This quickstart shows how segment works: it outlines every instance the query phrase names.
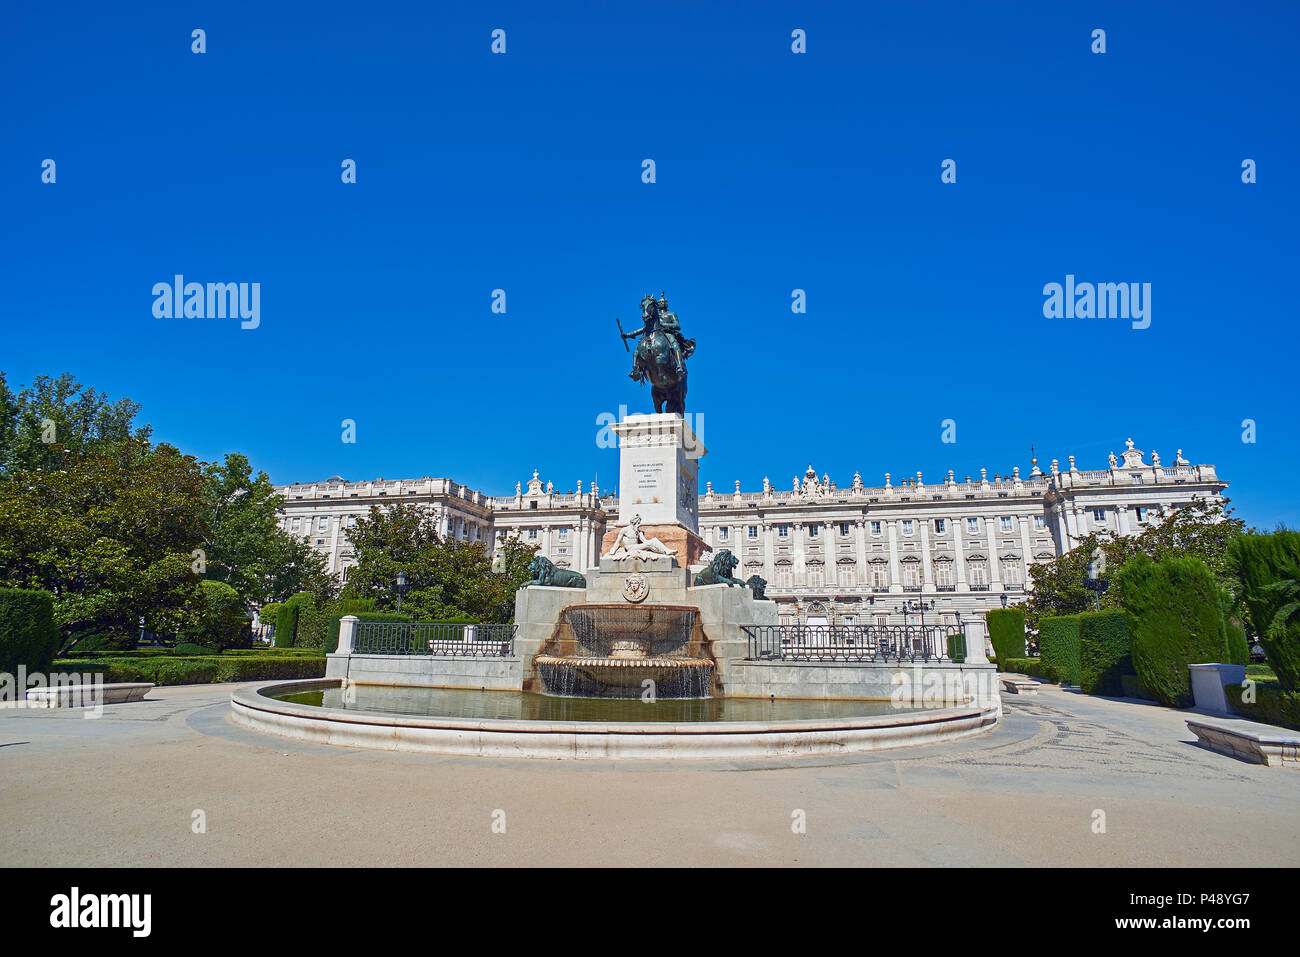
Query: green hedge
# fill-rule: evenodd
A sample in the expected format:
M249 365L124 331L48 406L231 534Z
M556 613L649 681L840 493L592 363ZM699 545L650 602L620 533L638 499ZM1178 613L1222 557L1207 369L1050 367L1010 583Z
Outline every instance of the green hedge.
M331 606L331 615L326 632L323 650L327 654L337 652L339 633L339 624L342 618L348 615L357 615L374 610L375 598L365 599L340 599Z
M960 633L955 633L948 636L947 641L948 656L954 663L964 663L966 655L966 651L964 634Z
M1176 556L1154 562L1141 553L1125 563L1118 576L1130 633L1134 670L1143 685L1157 701L1172 707L1190 707L1193 703L1188 665L1192 663L1224 662L1227 658L1226 637L1218 588L1208 567L1196 558Z
M1040 678L1047 678L1040 658L1010 658L999 664L999 670L1006 673L1018 673Z
M295 639L302 607L306 604L314 604L314 597L309 592L300 592L293 596L281 606L277 616L274 640L274 646L278 648L286 648L295 646Z
M151 682L157 685L169 685L324 677L326 664L324 657L254 656L170 657L154 656L135 658L86 659L60 659L54 663L56 671L103 673L105 683L122 682Z
M24 666L28 673L48 673L61 638L53 618L53 595L47 591L22 589L0 588L0 673L16 675L19 666Z
M1300 579L1300 531L1283 529L1269 534L1252 533L1238 537L1229 546L1228 555L1241 586L1241 596L1249 612L1253 630L1283 688L1289 691L1300 691L1300 615L1278 616L1280 611L1300 599L1297 583Z
M1243 685L1225 685L1225 693L1230 707L1242 715L1264 723L1300 730L1300 693L1284 690L1273 685L1256 682L1254 689L1255 702L1247 703L1242 700Z
M1115 696L1123 696L1122 676L1133 672L1129 631L1124 613L1118 610L1079 613L1079 686L1081 691L1088 694Z
M1225 618L1225 629L1227 649L1227 659L1230 664L1243 665L1249 665L1249 643L1244 626L1237 619Z
M994 609L985 613L986 624L997 661L1001 662L1011 659L1023 659L1026 655L1025 630L1025 617L1023 608Z
M1154 701L1155 700L1149 692L1143 687L1139 678L1135 675L1124 675L1120 677L1123 697Z
M226 648L247 647L251 642L251 622L242 601L234 588L224 582L213 580L204 580L199 583L199 595L196 610L196 621L192 626L182 629L177 635L178 643L192 644L209 649L209 653L218 652Z
M1047 680L1065 684L1078 685L1080 678L1080 628L1078 615L1043 617L1039 623L1039 647L1043 676Z

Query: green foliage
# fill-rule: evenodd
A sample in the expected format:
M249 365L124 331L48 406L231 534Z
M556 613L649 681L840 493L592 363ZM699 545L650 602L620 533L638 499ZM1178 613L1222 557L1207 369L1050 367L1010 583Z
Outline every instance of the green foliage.
M1084 612L1079 615L1079 687L1083 693L1112 696L1123 696L1122 676L1133 672L1129 633L1125 614L1117 609L1098 612Z
M1248 621L1283 687L1289 691L1300 691L1300 531L1281 529L1269 534L1254 533L1240 537L1230 550L1230 556Z
M1225 626L1227 649L1227 659L1230 664L1243 665L1249 665L1249 642L1243 624L1236 619L1225 619Z
M1300 693L1257 682L1253 688L1254 702L1243 700L1245 690L1242 685L1225 685L1225 693L1230 707L1240 714L1260 722L1300 730Z
M966 655L966 650L964 634L958 632L949 635L947 640L948 656L954 663L964 663Z
M181 641L170 649L172 656L177 657L211 656L215 653L212 647L198 644L188 641Z
M277 648L288 648L294 646L301 611L304 605L314 601L310 593L304 592L295 595L281 605L277 618L273 645Z
M64 451L80 454L114 445L133 438L148 442L151 431L149 425L133 429L133 421L140 407L127 398L111 403L106 395L83 387L69 373L55 378L39 375L31 385L15 393L8 389L4 374L0 371L0 481L25 472L60 469Z
M985 613L986 622L997 661L1001 662L1012 658L1024 658L1026 653L1025 640L1025 616L1023 608L1012 608L991 610Z
M1226 500L1222 504L1196 499L1187 505L1174 509L1157 524L1150 525L1136 536L1116 536L1106 532L1087 535L1070 551L1050 561L1030 564L1032 588L1026 606L1026 617L1030 627L1037 628L1042 618L1091 611L1096 605L1094 593L1084 587L1088 565L1097 550L1101 550L1105 563L1104 576L1111 585L1101 598L1101 608L1118 608L1123 606L1123 584L1119 573L1129 560L1140 554L1156 560L1172 556L1196 557L1205 563L1219 585L1235 596L1238 586L1228 555L1230 544L1244 534L1244 522L1230 516Z
M396 607L394 584L399 572L404 572L410 587L402 599L402 609L420 620L447 620L461 617L484 623L508 623L513 615L515 592L530 576L527 566L535 550L521 541L507 540L497 549L502 571L492 571L493 559L484 543L443 539L438 533L432 516L423 509L397 502L386 510L374 507L347 532L357 558L341 597L352 599L372 598L378 611Z
M157 685L167 685L324 677L326 663L323 656L295 656L263 655L229 656L224 655L204 657L171 657L167 656L117 657L102 659L63 659L55 662L56 672L103 673L105 683L122 682L151 682Z
M178 631L178 641L203 646L215 652L241 644L245 627L248 621L244 604L234 588L222 582L209 580L203 580L200 585L193 623Z
M16 674L20 665L25 667L28 673L48 673L59 643L59 635L54 623L54 599L48 591L0 588L0 674Z
M279 610L283 605L278 602L269 602L262 605L258 610L258 620L264 624L269 624L274 625L277 619Z
M1145 700L1155 700L1149 692L1143 687L1139 678L1135 675L1124 675L1120 677L1123 697Z
M1121 570L1125 610L1130 631L1134 669L1143 686L1158 701L1168 706L1187 707L1193 703L1188 665L1192 663L1223 662L1227 657L1227 646L1218 585L1206 564L1193 557L1171 557L1155 562L1143 555L1132 560Z
M283 600L300 591L311 591L320 606L332 599L336 586L334 577L326 571L327 560L303 539L282 529L277 512L284 504L265 472L254 474L247 458L240 453L227 454L224 463L207 465L203 470L205 506L212 525L203 545L206 555L206 576L229 583L249 607L270 600Z
M153 631L172 632L186 623L195 604L198 579L190 566L203 532L202 480L197 461L164 444L153 448L143 439L132 438L80 452L63 449L53 452L56 468L18 473L0 483L0 584L49 590L55 597L55 621L63 636L62 652L94 634L136 634L142 616Z
M999 671L1007 673L1018 673L1040 678L1046 678L1040 658L1010 658L999 663Z
M1043 617L1039 623L1039 643L1040 658L1043 675L1047 680L1069 685L1078 685L1080 678L1080 629L1078 615Z

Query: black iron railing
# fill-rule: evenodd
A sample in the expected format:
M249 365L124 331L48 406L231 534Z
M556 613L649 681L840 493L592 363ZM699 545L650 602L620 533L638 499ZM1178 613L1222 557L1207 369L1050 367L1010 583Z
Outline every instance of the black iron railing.
M764 626L742 626L749 640L748 660L841 661L848 662L946 660L949 637L959 634L957 630L940 626L837 626L768 625Z
M484 658L513 656L516 625L510 624L473 624L364 622L355 625L353 648L354 653L389 655L423 655Z

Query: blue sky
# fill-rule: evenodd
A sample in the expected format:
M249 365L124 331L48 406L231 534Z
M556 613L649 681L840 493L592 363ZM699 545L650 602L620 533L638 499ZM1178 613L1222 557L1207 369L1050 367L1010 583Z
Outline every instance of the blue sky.
M0 160L0 365L14 385L67 370L94 387L136 399L159 436L208 461L238 449L278 481L446 476L497 495L538 469L560 489L617 479L617 452L596 446L599 413L650 410L646 388L632 383L614 319L634 324L642 294L665 289L687 335L697 339L687 410L704 415L702 483L785 486L810 463L845 486L856 468L870 485L893 476L1028 472L1030 452L1096 469L1132 435L1139 448L1217 464L1240 516L1260 526L1300 522L1300 426L1296 425L1297 69L1292 48L1300 16L1288 3L523 4L167 3L8 6L0 48L4 119ZM178 273L198 282L261 282L261 324L153 317L151 288ZM1116 320L1044 318L1042 287L1072 274L1080 281L1152 283L1151 328ZM792 29L807 30L807 54L790 52ZM357 184L340 182L342 159L357 160ZM506 29L507 54L492 55L490 32ZM1258 183L1241 183L1242 159L1257 161ZM206 30L207 53L190 53L192 29ZM807 314L790 312L794 288L807 290ZM43 159L57 161L57 183L40 183ZM642 159L656 160L657 183L641 183ZM939 182L945 158L957 161L957 183ZM1106 54L1090 53L1093 29L1106 30ZM956 444L941 442L942 420L956 420ZM341 442L343 419L356 421L356 444ZM495 288L507 294L505 315L490 311ZM1245 418L1257 421L1257 442L1242 443Z

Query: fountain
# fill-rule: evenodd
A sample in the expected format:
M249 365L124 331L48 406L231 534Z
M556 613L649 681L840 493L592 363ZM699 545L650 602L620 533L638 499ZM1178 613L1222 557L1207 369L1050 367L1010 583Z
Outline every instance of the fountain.
M711 695L716 663L706 651L707 642L698 624L698 608L676 605L583 604L563 609L564 624L533 661L545 693L571 697L637 698L649 692L654 698L703 698Z

